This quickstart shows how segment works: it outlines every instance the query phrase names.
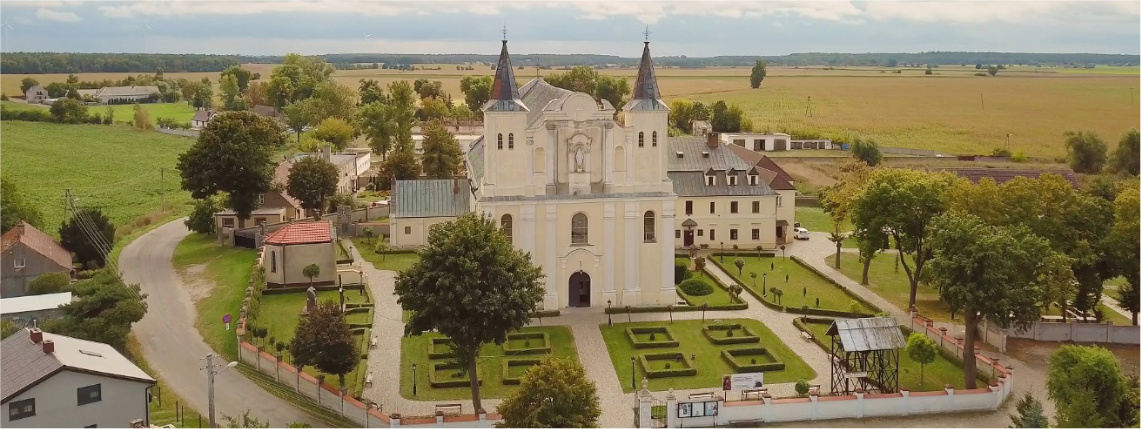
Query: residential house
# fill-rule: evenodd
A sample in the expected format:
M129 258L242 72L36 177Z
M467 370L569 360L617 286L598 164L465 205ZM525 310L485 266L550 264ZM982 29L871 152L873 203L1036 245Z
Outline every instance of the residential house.
M149 427L149 391L156 381L109 345L43 332L34 327L14 334L0 342L0 389L2 393L0 404L8 410L0 427Z
M234 233L238 230L256 227L260 225L270 225L289 221L288 214L290 210L279 207L261 207L251 212L250 218L243 221L238 218L237 213L230 209L222 210L215 214L215 227L217 231L218 239L220 243L229 241L229 244L235 245L234 240L236 240ZM249 247L256 247L256 243L244 243Z
M31 281L42 274L56 272L70 273L72 269L72 257L70 252L59 244L50 236L25 222L20 222L0 237L0 298L24 296Z
M84 99L93 99L102 104L116 104L140 102L155 101L159 96L160 92L158 86L131 86L107 87L96 89L84 89L78 90L80 96Z
M0 299L0 319L13 321L21 323L26 323L59 317L62 313L60 306L72 303L72 292L63 292L53 294L33 295Z
M338 180L337 193L354 193L358 188L359 178L371 169L371 150L366 148L349 148L344 152L334 154L329 146L324 146L318 154L300 154L295 156L293 160L295 162L310 156L317 156L333 164L338 169Z
M336 283L337 274L336 263L336 249L337 233L331 222L326 221L292 223L269 234L265 241L262 256L266 274L267 288L281 288L332 285ZM320 274L312 279L303 274L304 267L315 263L320 268Z
M272 106L260 105L254 105L250 110L254 113L261 116L273 119L279 121L284 121L285 119L283 114L279 112L276 108Z
M44 87L40 85L35 85L27 90L25 93L25 98L28 104L41 104L45 103L47 99L49 99L48 91Z
M196 112L191 121L191 129L200 129L204 128L211 119L219 113L212 109L200 109L196 111Z
M692 134L696 136L704 136L712 132L712 127L710 121L698 120L693 120L691 123Z
M761 153L752 151L737 145L725 145L742 159L764 170L760 173L774 189L791 189L786 187L795 184L793 177L786 172L771 158Z

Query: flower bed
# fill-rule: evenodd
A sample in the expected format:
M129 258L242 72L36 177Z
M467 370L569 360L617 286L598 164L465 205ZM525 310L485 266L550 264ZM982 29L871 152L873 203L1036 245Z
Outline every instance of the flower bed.
M430 372L429 377L431 386L435 388L464 387L471 387L470 376L462 372L457 364L453 362L435 362L430 365ZM482 382L482 377L477 378Z
M752 347L750 348L724 350L720 353L722 357L737 373L750 372L778 371L785 369L785 364L776 358L763 347Z
M525 358L521 359L504 359L502 366L502 383L505 385L519 385L523 376L530 367L540 363L540 359L530 358ZM523 370L519 371L522 366Z
M635 349L658 348L679 347L679 343L673 333L668 327L662 326L651 326L647 327L632 327L626 329L626 334Z
M693 376L697 374L697 369L689 358L683 353L651 353L640 355L640 361L647 378L657 378L676 377Z
M505 355L514 355L545 354L550 353L551 347L548 334L544 332L526 332L522 333L513 333L507 335L507 340L503 345Z
M753 332L739 324L716 324L703 327L703 334L714 344L721 345L759 343L760 339Z

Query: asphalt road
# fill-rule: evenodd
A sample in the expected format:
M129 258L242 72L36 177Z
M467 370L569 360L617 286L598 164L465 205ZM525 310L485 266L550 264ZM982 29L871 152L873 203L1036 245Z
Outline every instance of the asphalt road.
M148 313L133 328L149 366L158 373L173 390L193 407L205 415L208 411L208 387L203 358L213 351L205 342L194 326L196 311L189 295L171 262L174 248L189 233L183 224L183 218L163 225L140 237L126 247L120 255L119 265L127 282L140 284L143 292L147 293ZM270 423L270 427L281 427L292 422L306 422L316 427L324 425L290 404L267 392L235 370L228 369L215 376L216 419L222 425L222 415L239 417L248 409L253 416ZM216 359L216 363L225 364L224 360Z

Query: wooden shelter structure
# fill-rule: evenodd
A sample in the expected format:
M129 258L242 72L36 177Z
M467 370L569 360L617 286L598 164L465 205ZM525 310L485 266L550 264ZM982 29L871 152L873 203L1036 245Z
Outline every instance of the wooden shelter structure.
M831 339L831 393L836 394L852 394L858 387L867 392L893 393L899 390L899 369L900 349L906 347L906 341L894 317L875 317L873 318L847 319L836 319L826 333Z

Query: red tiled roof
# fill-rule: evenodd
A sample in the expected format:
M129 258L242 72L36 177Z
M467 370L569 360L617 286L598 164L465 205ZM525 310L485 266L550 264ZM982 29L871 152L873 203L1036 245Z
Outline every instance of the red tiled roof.
M757 166L764 168L777 173L780 178L789 183L794 182L794 179L786 172L773 160L767 156L762 156L760 160L757 162Z
M47 234L25 222L22 221L0 237L0 248L3 252L7 252L13 246L18 243L23 243L30 249L40 254L68 270L72 267L72 257L70 252L55 241Z
M1030 179L1036 179L1040 178L1042 174L1050 173L1060 175L1064 179L1070 182L1075 189L1079 187L1079 183L1075 173L1070 169L1041 170L1019 169L995 168L950 168L934 168L933 171L947 171L955 174L960 177L968 179L976 183L982 178L987 177L992 178L998 185L1018 177L1026 177Z
M327 221L320 221L318 222L303 222L290 224L270 234L266 240L266 244L285 245L292 245L332 242L331 227L331 223Z

